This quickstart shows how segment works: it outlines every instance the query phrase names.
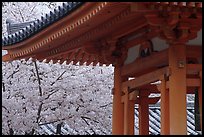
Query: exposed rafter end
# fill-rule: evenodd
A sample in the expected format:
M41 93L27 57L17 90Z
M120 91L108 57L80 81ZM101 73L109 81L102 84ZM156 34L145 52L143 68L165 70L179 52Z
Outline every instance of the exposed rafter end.
M10 57L7 53L6 55L2 56L2 61L5 62L10 61Z

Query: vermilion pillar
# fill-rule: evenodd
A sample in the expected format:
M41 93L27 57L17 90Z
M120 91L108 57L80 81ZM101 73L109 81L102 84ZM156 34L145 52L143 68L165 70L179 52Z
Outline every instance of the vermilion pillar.
M149 135L149 110L148 97L149 93L145 92L140 92L139 97L139 135Z
M129 101L129 128L130 126L129 131L129 135L134 135L134 131L135 119L134 121L135 117L135 105L134 101Z
M175 135L183 135L187 134L187 121L186 102L186 92L187 88L186 81L186 46L183 44L171 44L169 48L169 67L170 71L169 84L169 112L170 128L170 134Z
M114 88L113 99L113 103L112 120L112 133L113 135L117 135L121 134L121 136L124 132L124 105L121 101L122 97L122 93L121 86L122 81L121 76L121 66L118 64L116 64L114 70Z
M161 79L161 85L159 91L160 89L161 95L161 135L168 135L169 133L169 92L166 87L166 78L163 76Z
M129 100L129 98L128 89L126 89L125 93L124 108L124 135L134 135L134 106L135 104L133 100Z

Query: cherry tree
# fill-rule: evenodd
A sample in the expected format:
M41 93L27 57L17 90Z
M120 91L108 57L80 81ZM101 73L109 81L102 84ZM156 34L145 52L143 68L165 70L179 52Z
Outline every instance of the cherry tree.
M74 131L68 134L111 134L111 117L112 99L111 92L113 85L113 66L103 67L98 66L94 67L90 66L77 66L62 64L63 65L35 61L27 60L29 61L21 60L10 62L2 62L2 134L36 134L40 126L51 123L57 127L63 123L67 123ZM3 27L2 34L6 36L5 21L7 17L18 22L31 21L45 14L45 12L61 4L52 2L46 3L47 2L40 3L36 2L32 3L26 2L3 2L2 29ZM40 10L44 8L44 11Z

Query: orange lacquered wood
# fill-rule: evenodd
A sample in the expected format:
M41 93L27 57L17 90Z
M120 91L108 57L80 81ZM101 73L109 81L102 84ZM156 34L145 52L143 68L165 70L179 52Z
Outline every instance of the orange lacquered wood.
M122 91L121 86L122 82L121 71L121 66L118 64L116 64L114 70L114 85L113 102L112 119L112 134L115 135L122 135L124 132L124 105L121 101L122 95Z
M169 108L170 116L169 114L170 122L170 135L186 135L187 133L187 121L186 102L186 94L187 90L186 77L186 46L183 44L171 44L169 48L169 67L171 74L169 78ZM179 66L178 62L181 61L185 64L180 69Z

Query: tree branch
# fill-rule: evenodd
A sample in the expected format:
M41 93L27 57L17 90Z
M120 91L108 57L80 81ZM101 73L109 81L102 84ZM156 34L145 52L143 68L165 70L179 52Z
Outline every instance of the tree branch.
M81 117L85 122L88 126L89 124L86 119L82 116Z
M59 119L49 122L47 122L39 124L39 126L45 125L58 122L59 121L66 120L67 119L66 116L65 118ZM71 115L70 117L67 118L71 118L73 117Z
M47 96L45 99L46 100L47 99L52 95L58 91L60 90L58 89L54 91L48 95ZM53 90L54 90L54 89L53 88Z
M8 76L7 80L8 79L11 77L13 78L13 75L18 72L20 71L18 70L14 70L12 74Z
M82 119L85 120L83 119L88 119L93 121L97 123L99 123L99 122L90 118L85 116L81 116Z
M20 9L18 3L17 6L19 12L22 19L22 22L24 22L24 18L22 13Z
M100 106L100 108L107 107L107 106L112 104L113 103L108 103L108 104Z
M39 121L41 116L42 106L43 106L43 102L42 101L38 108L37 117L37 122L39 126Z
M66 69L55 81L51 83L51 86L55 84L56 82L57 81L61 78L66 71Z
M42 95L41 83L40 79L37 65L36 61L34 61L34 66L36 70L37 77L39 89L39 95L42 96L43 94Z
M3 108L9 113L10 113L8 109L4 106L2 104L2 108Z

